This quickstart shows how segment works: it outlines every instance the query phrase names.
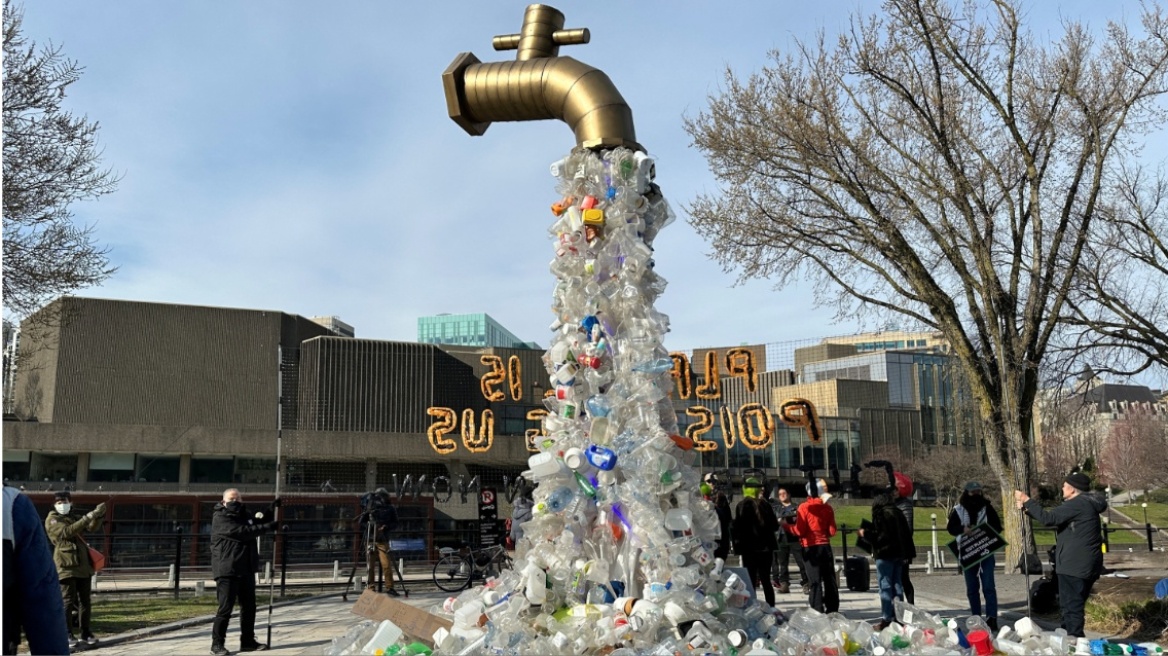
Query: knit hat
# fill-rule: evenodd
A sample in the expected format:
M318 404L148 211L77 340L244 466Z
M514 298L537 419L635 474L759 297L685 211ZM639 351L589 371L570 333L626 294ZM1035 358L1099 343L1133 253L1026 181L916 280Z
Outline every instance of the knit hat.
M970 481L966 483L964 488L965 492L982 492L982 485L977 481Z
M1081 492L1085 492L1089 491L1091 482L1088 476L1080 472L1070 473L1066 478L1066 482Z

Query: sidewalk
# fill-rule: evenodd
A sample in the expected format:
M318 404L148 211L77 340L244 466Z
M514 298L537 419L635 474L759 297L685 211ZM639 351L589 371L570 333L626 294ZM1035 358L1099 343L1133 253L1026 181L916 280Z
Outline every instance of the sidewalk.
M320 656L334 638L341 637L349 627L364 619L349 612L357 595L350 595L349 601L342 601L339 594L277 604L272 612L272 649L267 653L304 656ZM84 651L97 655L153 656L160 654L208 654L210 647L210 615L108 638L98 645ZM916 588L916 605L930 612L948 617L968 615L968 608L962 578L951 573L924 574L913 571L913 581ZM1024 576L999 573L996 578L999 592L1001 621L1013 623L1027 612ZM874 586L869 592L841 591L840 611L849 618L873 622L880 620L880 599ZM398 599L424 610L439 604L451 594L439 591L419 591ZM776 595L777 606L788 614L806 605L806 597L798 592ZM267 606L260 604L257 618L257 637L262 643L267 637ZM227 646L234 654L239 645L238 617L236 613L228 632ZM1106 636L1091 634L1092 639Z

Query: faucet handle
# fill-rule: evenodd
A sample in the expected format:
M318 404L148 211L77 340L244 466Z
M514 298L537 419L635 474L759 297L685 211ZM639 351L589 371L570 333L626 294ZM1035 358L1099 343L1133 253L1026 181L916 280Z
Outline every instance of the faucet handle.
M531 59L557 57L559 45L587 44L590 40L590 33L587 28L563 29L564 21L563 13L548 5L534 4L527 7L520 33L495 36L492 40L492 46L497 51L518 50L517 60L521 61Z
M588 44L590 40L590 32L588 28L559 29L552 34L553 43L557 46L566 45ZM493 49L497 51L518 50L522 35L518 33L495 36L492 40Z

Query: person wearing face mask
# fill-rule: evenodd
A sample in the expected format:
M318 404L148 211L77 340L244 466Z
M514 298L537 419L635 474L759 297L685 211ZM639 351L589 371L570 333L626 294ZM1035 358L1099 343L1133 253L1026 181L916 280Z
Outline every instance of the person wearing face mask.
M61 594L65 610L66 624L70 649L74 649L83 641L91 646L98 641L90 629L91 611L91 581L95 571L89 557L89 550L82 536L82 532L98 530L106 511L105 503L101 503L90 512L82 514L73 509L70 491L56 492L54 508L45 519L45 529L53 549L53 560L57 569ZM73 630L79 629L80 640Z
M267 650L269 645L257 642L255 635L256 599L256 582L255 575L259 568L259 559L256 536L275 529L274 513L280 505L280 498L276 498L267 512L252 513L245 508L240 492L233 487L224 491L222 501L215 506L213 511L211 541L212 571L216 584L218 607L212 627L212 641L211 654L221 656L229 653L225 646L227 627L237 600L240 611L240 651L245 652Z

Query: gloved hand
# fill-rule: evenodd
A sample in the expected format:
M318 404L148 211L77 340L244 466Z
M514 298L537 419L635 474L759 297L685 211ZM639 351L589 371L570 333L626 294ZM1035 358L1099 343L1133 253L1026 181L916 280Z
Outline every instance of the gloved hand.
M86 515L89 519L94 519L99 518L104 516L106 512L106 504L103 502L98 504L95 508Z

